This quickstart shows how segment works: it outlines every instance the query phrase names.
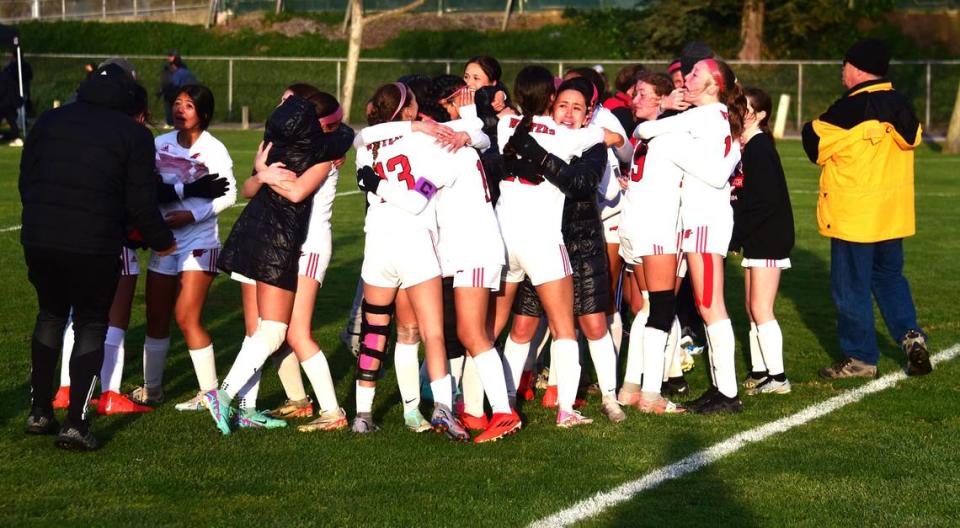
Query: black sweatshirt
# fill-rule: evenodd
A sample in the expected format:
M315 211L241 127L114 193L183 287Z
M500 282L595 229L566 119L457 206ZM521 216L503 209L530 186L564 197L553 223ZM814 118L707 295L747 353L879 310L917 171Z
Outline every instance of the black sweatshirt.
M791 205L785 176L780 159L771 137L765 133L760 133L751 138L744 148L741 159L741 170L736 172L731 181L732 187L731 200L734 213L734 227L729 249L736 251L742 248L744 257L755 259L779 259L788 258L794 245L794 225Z

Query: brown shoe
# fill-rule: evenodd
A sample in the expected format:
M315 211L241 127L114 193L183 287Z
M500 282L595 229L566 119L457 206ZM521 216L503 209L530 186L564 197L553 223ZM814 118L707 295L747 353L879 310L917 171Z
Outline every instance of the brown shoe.
M822 378L830 379L853 378L857 377L870 378L875 378L877 375L877 369L876 365L870 365L858 359L848 357L843 359L834 365L820 369L819 374Z

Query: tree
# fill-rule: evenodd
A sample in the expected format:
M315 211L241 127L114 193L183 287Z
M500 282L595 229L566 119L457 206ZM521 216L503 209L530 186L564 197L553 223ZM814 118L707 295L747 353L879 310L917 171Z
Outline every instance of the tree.
M741 48L737 55L738 59L748 61L760 61L763 48L763 41L764 19L765 4L764 0L744 0L742 12L741 31Z

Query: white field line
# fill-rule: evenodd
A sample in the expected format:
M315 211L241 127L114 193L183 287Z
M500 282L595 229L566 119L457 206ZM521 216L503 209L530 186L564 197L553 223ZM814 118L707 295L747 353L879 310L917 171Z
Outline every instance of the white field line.
M0 233L3 233L15 231L19 231L22 227L22 225L16 225L0 228ZM335 196L339 197L359 194L362 192L359 190L353 190L337 193ZM233 204L230 208L244 207L248 202Z
M538 528L545 527L567 526L598 514L630 499L644 491L652 489L667 481L685 476L717 461L753 443L759 442L775 434L787 431L833 412L845 406L859 401L866 396L891 388L907 377L902 370L886 375L862 386L808 407L795 414L740 433L671 464L659 468L638 479L623 484L611 490L598 493L550 516L534 522L529 526ZM960 342L934 355L931 360L934 365L951 360L960 355Z

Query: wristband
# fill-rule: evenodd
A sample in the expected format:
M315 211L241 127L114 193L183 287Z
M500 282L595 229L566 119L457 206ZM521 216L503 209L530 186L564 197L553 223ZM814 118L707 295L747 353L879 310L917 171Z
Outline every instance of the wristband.
M414 190L429 200L438 192L438 188L429 179L422 177L417 180Z

